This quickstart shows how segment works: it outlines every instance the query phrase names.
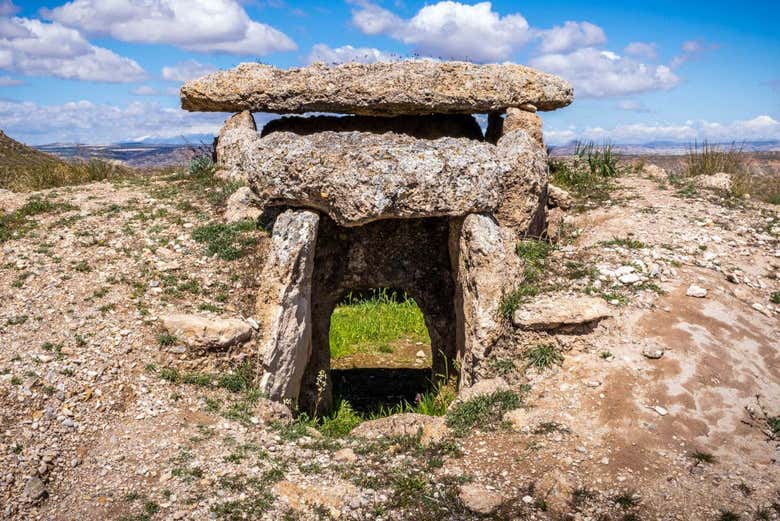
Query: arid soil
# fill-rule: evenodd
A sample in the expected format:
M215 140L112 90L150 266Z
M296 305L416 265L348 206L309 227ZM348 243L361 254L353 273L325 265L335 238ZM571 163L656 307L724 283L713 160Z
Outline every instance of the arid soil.
M511 364L497 364L495 370L524 393L524 407L496 430L477 430L425 449L411 442L370 442L350 437L330 439L309 428L287 425L281 412L245 389L237 369L253 358L253 342L229 352L194 352L160 340L159 317L170 310L251 318L255 266L251 249L237 261L220 260L192 237L193 230L221 218L220 212L183 181L157 178L94 184L30 194L0 193L0 208L9 213L36 196L62 204L33 217L24 234L0 244L0 519L102 520L107 519L502 519L655 520L780 519L780 443L766 421L780 414L780 306L769 299L780 290L780 217L777 206L724 198L712 190L684 195L639 174L622 178L611 200L571 214L570 231L547 263L582 271L563 279L573 293L587 290L610 301L615 315L588 332L555 334L551 339L565 354L563 362L541 372L527 367L519 348ZM457 496L461 483L476 484L499 495L501 505L485 516L472 512ZM631 266L643 282L625 285L611 276L620 266ZM705 298L686 296L691 284L708 290Z

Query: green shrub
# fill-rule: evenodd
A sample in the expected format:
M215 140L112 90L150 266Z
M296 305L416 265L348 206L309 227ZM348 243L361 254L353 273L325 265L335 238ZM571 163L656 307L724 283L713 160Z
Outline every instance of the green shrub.
M356 413L349 402L345 400L341 400L336 403L333 413L330 416L323 418L318 428L325 436L337 438L345 436L364 420L358 413Z
M607 199L613 186L613 180L620 175L620 170L618 165L619 157L615 152L611 143L607 142L600 146L591 141L576 143L574 156L570 158L548 160L550 172L550 181L555 185L567 189L579 197L596 200Z
M230 261L238 259L247 254L249 248L257 244L257 238L252 234L257 228L257 224L251 220L244 220L234 223L213 223L194 229L191 235L194 241L206 244L206 252L209 256L216 255L223 260Z
M563 362L563 356L557 348L551 344L539 344L527 350L524 355L527 361L527 367L533 367L540 371L544 370L554 365L561 365Z
M447 413L446 422L456 435L463 436L471 429L475 427L486 430L493 430L500 423L504 413L517 407L522 403L519 395L511 391L497 391L491 394L480 395L467 401L457 404L452 410Z

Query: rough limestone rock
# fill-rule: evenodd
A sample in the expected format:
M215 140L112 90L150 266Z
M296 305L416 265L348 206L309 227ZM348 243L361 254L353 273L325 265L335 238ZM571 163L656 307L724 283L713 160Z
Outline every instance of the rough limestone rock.
M521 305L514 313L512 319L515 326L523 329L534 330L549 330L575 328L588 325L613 316L613 311L603 299L578 295L549 295L540 297L529 303Z
M460 486L460 490L459 497L465 507L471 511L479 514L486 515L492 514L496 510L503 504L504 500L503 496L497 491L488 489L482 485L476 484L465 484Z
M274 132L262 138L248 128L227 131L220 140L220 169L231 171L231 178L246 178L263 205L303 207L323 211L341 225L356 226L380 219L446 216L455 216L503 209L508 221L524 226L535 217L546 172L546 165L539 164L530 139L520 132L502 138L498 146L463 138L418 139L402 134L377 134L362 132L325 132L304 136L288 132ZM502 203L507 200L518 207L510 207Z
M574 200L573 196L567 191L551 184L548 184L548 207L553 208L559 208L562 210L568 210L573 206Z
M311 352L311 281L319 218L318 214L305 210L287 210L277 217L273 226L270 249L266 258L256 304L256 314L260 327L260 350L263 374L260 386L269 398L280 401L297 400L303 375Z
M229 197L226 203L226 208L224 216L226 222L233 223L243 220L257 220L262 213L262 209L258 205L258 199L249 187L241 187Z
M499 139L496 147L501 160L512 166L511 174L502 178L502 192L503 198L495 215L502 226L512 229L516 235L541 236L544 230L546 218L545 189L547 185L548 169L546 152L524 130L516 130L505 134Z
M504 112L508 108L530 103L542 110L551 110L569 105L573 99L573 90L570 84L559 77L516 64L481 64L416 60L367 64L349 63L330 67L319 63L307 67L284 70L258 63L244 63L229 71L221 71L186 83L181 90L182 109L194 111L240 112L244 110L279 113L331 112L370 115L404 115Z
M169 333L193 348L201 348L220 349L243 343L249 340L252 334L252 327L245 321L233 318L212 318L191 314L176 313L162 316L162 325Z
M733 180L730 174L723 172L719 172L708 175L702 175L696 178L696 185L702 188L706 188L724 191L730 191L733 184Z
M483 379L468 387L463 387L458 394L456 402L465 402L480 396L490 395L500 391L508 391L510 388L506 381L501 377L494 377L496 378Z
M426 445L443 441L451 432L446 425L444 417L437 417L414 413L402 413L361 423L350 433L353 436L371 439L405 436L415 436L421 433L421 444Z
M25 484L23 491L23 494L26 499L33 502L45 498L47 494L44 483L40 478L34 476L29 478Z
M535 113L520 109L514 108L508 108L503 123L502 133L506 134L518 129L526 131L530 136L540 147L544 147L543 137L542 122L541 118Z
M213 158L215 165L215 176L226 181L246 182L244 178L239 177L233 178L234 172L228 169L221 168L221 164L220 157L237 152L231 149L237 148L240 145L234 141L227 141L223 139L226 134L234 130L239 129L245 130L251 134L256 134L257 130L256 123L252 114L248 111L244 111L228 118L214 141L213 148Z
M264 126L261 133L263 137L274 132L291 132L301 135L308 135L325 131L349 132L354 131L381 134L392 132L430 140L446 137L468 138L483 142L484 138L480 125L473 116L464 114L435 114L423 116L405 116L385 117L363 116L288 116L272 120Z
M472 214L465 217L461 223L455 222L451 223L450 246L457 283L455 303L457 329L464 333L458 340L457 350L461 363L460 386L470 386L477 380L479 367L504 333L504 325L500 313L500 307L504 296L512 291L522 278L521 262L515 251L516 236L510 230L503 228L490 215Z

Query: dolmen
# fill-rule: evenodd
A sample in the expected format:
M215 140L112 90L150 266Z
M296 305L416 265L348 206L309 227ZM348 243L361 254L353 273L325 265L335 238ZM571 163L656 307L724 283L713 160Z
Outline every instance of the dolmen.
M331 313L348 292L389 287L407 292L421 307L431 339L434 375L457 369L460 385L471 385L486 374L486 359L507 337L508 322L499 311L504 300L522 282L523 265L515 250L519 238L544 234L547 217L547 163L538 111L553 110L571 104L574 95L570 84L558 77L516 64L482 64L416 60L373 64L314 65L286 70L251 62L186 83L181 90L182 107L187 110L234 112L221 130L215 145L216 166L221 177L248 184L268 216L270 234L264 246L255 317L260 325L261 387L270 397L309 411L327 411L331 402L330 361L328 334ZM287 114L257 129L252 112ZM474 114L487 114L487 127L484 133Z

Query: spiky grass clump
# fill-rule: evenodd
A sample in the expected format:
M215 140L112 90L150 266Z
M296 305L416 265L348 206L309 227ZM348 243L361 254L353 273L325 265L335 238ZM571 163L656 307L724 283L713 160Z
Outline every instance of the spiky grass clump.
M728 146L713 144L705 140L703 143L694 142L690 144L684 159L685 168L684 172L687 177L710 175L721 172L729 173L733 175L743 171L744 167L742 151L742 146L734 143Z
M550 181L554 184L572 192L582 199L588 199L597 201L607 199L614 185L613 181L620 175L619 162L620 157L615 151L611 143L607 142L597 146L593 141L577 142L573 158L558 160L549 160L550 176Z

